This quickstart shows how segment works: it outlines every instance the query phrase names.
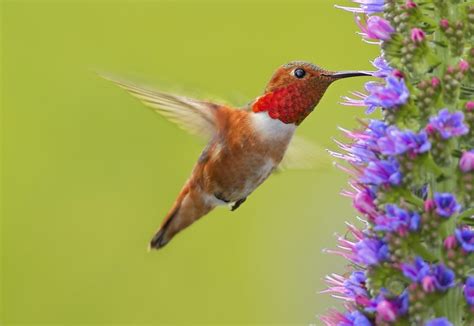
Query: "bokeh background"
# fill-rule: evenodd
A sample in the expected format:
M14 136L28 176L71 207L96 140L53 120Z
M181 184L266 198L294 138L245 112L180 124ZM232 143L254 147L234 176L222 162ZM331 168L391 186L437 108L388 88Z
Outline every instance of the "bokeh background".
M163 251L148 253L146 249L148 241L171 205L203 147L203 143L177 128L113 85L97 77L93 70L101 70L138 78L172 91L203 97L213 94L241 106L260 94L274 69L290 60L308 60L329 69L368 69L377 49L361 41L351 14L335 9L333 0L243 1L10 1L1 3L2 180L1 253L1 300L0 323L4 325L27 324L235 324L320 324L315 317L337 303L325 295L318 294L324 287L322 279L326 273L343 271L345 261L322 253L322 248L335 246L334 231L344 232L344 221L354 217L350 202L337 195L346 184L347 176L331 166L329 157L322 158L326 163L312 171L291 171L270 177L236 213L220 208L181 234ZM334 148L331 137L338 136L337 126L354 127L356 117L364 117L363 109L345 108L339 104L340 96L362 88L364 78L339 81L331 87L316 110L297 132L320 146Z

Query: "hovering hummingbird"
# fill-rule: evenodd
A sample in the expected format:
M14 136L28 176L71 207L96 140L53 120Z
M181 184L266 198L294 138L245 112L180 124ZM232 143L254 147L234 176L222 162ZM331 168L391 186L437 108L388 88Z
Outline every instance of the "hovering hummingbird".
M295 130L314 109L331 83L342 78L361 76L370 76L368 72L358 71L330 72L308 62L294 61L279 67L271 78L263 94L242 108L233 108L229 106L165 93L105 75L103 77L114 82L153 109L190 132L207 138L208 142L177 198L150 242L150 249L158 249L163 247L179 232L220 205L229 205L232 211L240 207L254 190L268 178L270 174L290 158L284 157L292 140Z

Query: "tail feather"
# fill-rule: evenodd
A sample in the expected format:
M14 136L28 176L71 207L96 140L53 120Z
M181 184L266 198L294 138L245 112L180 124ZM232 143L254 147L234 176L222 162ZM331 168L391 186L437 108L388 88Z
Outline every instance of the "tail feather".
M165 229L160 229L153 237L149 244L149 250L154 249L159 249L165 246L168 242L169 241L165 241Z
M192 190L186 185L178 197L171 211L167 215L164 220L161 227L153 237L149 245L149 249L159 249L163 247L179 232L210 211L213 207L211 206L204 200L201 192Z
M149 244L149 249L159 249L165 246L171 239L171 237L167 236L167 232L168 226L179 211L179 205L173 212L166 217L163 224L155 235L154 235Z

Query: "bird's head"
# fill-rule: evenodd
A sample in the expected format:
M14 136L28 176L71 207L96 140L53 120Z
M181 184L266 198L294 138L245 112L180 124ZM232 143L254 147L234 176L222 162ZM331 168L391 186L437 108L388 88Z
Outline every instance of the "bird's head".
M344 78L360 76L370 76L370 74L362 71L354 71L332 72L322 69L312 63L299 61L295 61L284 65L277 69L267 85L264 94L258 98L252 105L253 112L261 112L266 111L271 118L280 120L285 123L294 123L298 125L309 115L322 97L330 84L335 81Z

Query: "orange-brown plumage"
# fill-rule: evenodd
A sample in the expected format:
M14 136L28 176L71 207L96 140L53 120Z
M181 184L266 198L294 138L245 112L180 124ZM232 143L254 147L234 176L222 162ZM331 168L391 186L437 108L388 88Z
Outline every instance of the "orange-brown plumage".
M263 94L244 108L240 109L163 93L126 82L108 77L150 107L194 133L205 136L210 140L193 169L190 177L186 182L171 209L164 219L158 231L150 242L150 248L158 249L164 246L180 231L185 228L217 206L229 204L234 211L279 165L283 159L297 126L305 119L317 104L330 84L340 78L364 75L368 74L359 72L332 73L305 62L293 62L279 68L272 77Z

